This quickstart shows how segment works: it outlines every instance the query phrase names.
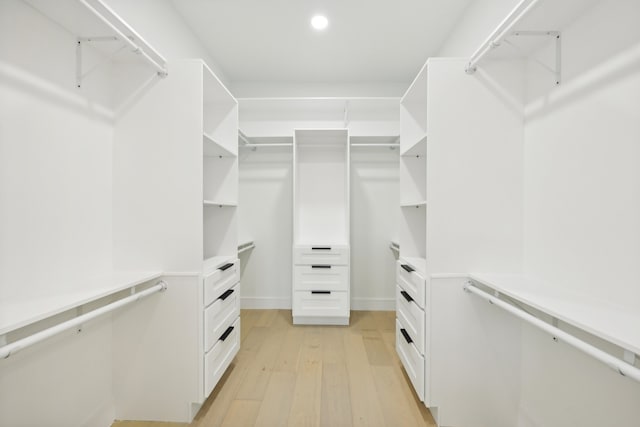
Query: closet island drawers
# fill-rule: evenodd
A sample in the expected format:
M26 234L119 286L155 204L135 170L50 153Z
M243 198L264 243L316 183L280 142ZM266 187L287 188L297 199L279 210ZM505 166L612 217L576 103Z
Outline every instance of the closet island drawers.
M294 265L308 265L313 264L336 265L349 265L349 250L348 246L340 245L307 245L303 246L294 246Z
M239 262L237 259L229 262L204 275L204 304L207 306L221 295L224 291L232 286L239 281Z
M296 285L296 290L300 291L304 290L309 291L347 291L348 283L348 266L343 266L316 264L311 265L296 265L294 268L294 278Z
M293 297L293 316L344 317L349 317L349 293L345 291L314 290L304 291L295 290Z
M205 336L205 352L209 351L223 333L240 315L240 297L239 293L240 287L239 283L227 290L222 294L210 305L205 310L204 320Z
M411 335L403 326L398 319L396 322L396 351L404 367L408 377L409 377L420 400L424 401L424 379L425 360L423 356L417 349Z
M424 309L426 301L426 282L423 276L422 276L410 265L401 260L397 262L397 271L398 283L413 299L418 306Z
M226 328L219 338L218 337L211 350L205 354L204 367L205 376L204 380L205 396L209 395L235 356L239 349L240 343L240 318L237 318L234 323Z

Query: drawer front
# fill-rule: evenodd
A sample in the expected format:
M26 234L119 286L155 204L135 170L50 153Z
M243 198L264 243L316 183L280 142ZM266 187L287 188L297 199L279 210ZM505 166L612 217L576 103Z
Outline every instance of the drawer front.
M420 354L425 354L424 348L425 312L419 307L408 293L398 286L396 286L396 314L398 319L402 325L407 331L413 340L416 347Z
M314 246L295 246L293 249L294 264L301 265L323 264L328 265L349 265L349 250L348 246L324 245L316 245Z
M224 333L228 326L232 325L235 320L240 314L240 284L238 283L230 289L225 292L208 307L206 308L204 317L205 321L205 352L210 350L220 336Z
M294 290L303 290L312 291L316 290L333 291L347 291L349 287L349 274L347 266L337 266L333 265L314 264L314 265L294 266Z
M349 299L348 292L338 291L295 291L293 294L293 316L316 316L320 317L325 316L330 317L334 316L339 317L348 317L350 313Z
M221 267L209 273L204 276L204 304L207 306L217 299L222 294L228 289L238 282L240 273L239 264L239 260L236 259Z
M209 395L239 350L240 344L240 318L238 318L230 328L224 340L220 339L214 344L213 348L204 355L204 392L205 398Z
M416 271L408 271L413 268L408 264L398 260L397 265L397 275L398 285L412 297L418 306L424 309L426 301L425 293L426 283L425 279Z
M417 350L413 343L408 342L401 330L404 330L399 321L396 321L396 350L408 376L410 379L417 394L421 401L424 401L424 371L425 359Z

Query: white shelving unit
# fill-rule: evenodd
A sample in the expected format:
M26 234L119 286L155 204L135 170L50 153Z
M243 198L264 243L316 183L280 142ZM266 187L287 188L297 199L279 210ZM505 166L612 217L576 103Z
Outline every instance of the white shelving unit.
M293 197L294 216L293 227L293 281L292 302L293 320L295 324L348 324L350 313L349 259L350 237L349 225L350 219L349 205L350 157L349 135L347 129L310 129L295 131L293 156L294 170Z
M116 272L106 277L102 277L90 279L86 288L73 292L69 292L33 299L18 301L0 301L0 336L7 334L45 319L50 318L66 311L83 306L118 293L125 290L134 288L139 285L158 279L162 276L162 272Z
M121 77L112 79L113 89L106 97L100 96L99 102L109 109L115 110L127 102L137 89L149 79L149 74L156 74L161 77L167 77L166 59L150 45L125 21L101 0L64 0L53 2L45 0L27 0L28 3L68 30L76 37L75 54L76 68L75 85L84 92L93 95L94 80L100 81L110 74L116 73Z

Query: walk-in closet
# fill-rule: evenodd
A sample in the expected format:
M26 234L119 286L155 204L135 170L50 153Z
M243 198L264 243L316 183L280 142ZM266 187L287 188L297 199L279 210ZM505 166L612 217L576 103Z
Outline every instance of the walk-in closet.
M640 421L640 9L637 0L352 0L239 0L0 0L0 427L211 427L216 426L639 427Z

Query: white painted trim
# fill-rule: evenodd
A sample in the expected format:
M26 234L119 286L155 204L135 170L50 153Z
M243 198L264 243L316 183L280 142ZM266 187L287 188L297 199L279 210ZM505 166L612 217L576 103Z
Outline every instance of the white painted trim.
M396 307L396 302L395 298L352 298L351 303L351 310L358 311L395 311Z
M241 309L292 309L291 301L291 297L241 297Z

